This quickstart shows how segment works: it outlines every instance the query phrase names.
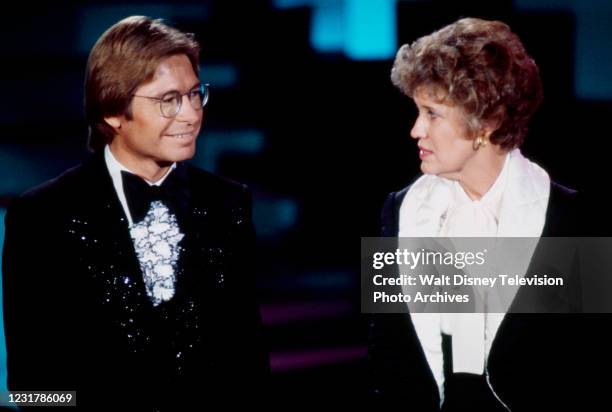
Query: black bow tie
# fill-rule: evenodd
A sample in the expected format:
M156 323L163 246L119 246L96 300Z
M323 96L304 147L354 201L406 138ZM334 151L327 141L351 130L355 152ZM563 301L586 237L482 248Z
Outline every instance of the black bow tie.
M144 180L138 176L125 171L121 171L124 192L133 223L137 223L144 219L150 208L152 202L157 201L161 201L172 212L177 216L186 210L188 199L188 188L184 171L178 164L177 166L165 179L160 186L150 185Z

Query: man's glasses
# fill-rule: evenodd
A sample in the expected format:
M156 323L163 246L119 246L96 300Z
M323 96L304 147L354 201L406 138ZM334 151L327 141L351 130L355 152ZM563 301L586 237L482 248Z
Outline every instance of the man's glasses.
M135 97L139 97L159 101L160 105L160 111L162 116L168 118L173 118L179 113L182 106L183 96L187 96L191 105L194 110L200 110L207 104L209 97L209 84L200 84L199 86L183 94L177 91L171 91L164 94L161 98L156 97L137 95L132 95Z

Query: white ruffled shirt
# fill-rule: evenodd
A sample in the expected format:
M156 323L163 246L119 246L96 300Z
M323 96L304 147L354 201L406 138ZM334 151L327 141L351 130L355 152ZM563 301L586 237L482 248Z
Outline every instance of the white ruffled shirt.
M458 182L431 175L424 175L411 186L400 207L399 237L539 237L543 230L550 191L550 178L542 168L523 157L518 148L508 153L501 171L495 182L486 194L479 200L470 199ZM483 374L492 343L505 314L501 313L412 313L411 318L431 370L438 386L441 405L444 399L444 371L441 332L452 336L453 372Z
M179 243L185 236L180 231L176 218L161 200L152 202L150 208L145 217L141 222L134 223L124 193L121 171L133 173L116 159L107 144L104 150L105 162L110 174L116 192L128 220L130 233L143 275L143 279L147 295L154 307L171 299L175 292L177 265L181 250ZM150 185L160 186L172 170L177 166L174 162L168 172L160 179L153 183L146 181Z

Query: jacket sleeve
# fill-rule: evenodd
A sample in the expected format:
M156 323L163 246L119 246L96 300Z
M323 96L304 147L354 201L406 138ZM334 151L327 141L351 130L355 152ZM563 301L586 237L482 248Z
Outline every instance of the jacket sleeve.
M60 272L54 270L55 251L54 242L49 239L49 229L37 208L33 207L33 202L27 198L18 198L9 208L5 217L5 236L2 263L4 321L7 352L8 386L10 390L71 390L71 384L62 377L68 376L67 347L53 337L66 336L72 325L63 315L61 288L54 287L56 276L61 276Z
M387 197L384 203L382 210L380 219L381 223L381 236L386 237L395 236L399 235L393 231L398 225L395 209L395 192L391 192Z
M370 403L378 408L384 406L395 407L400 404L405 405L416 411L439 411L439 397L437 387L427 364L424 354L408 313L375 313L368 315L368 373L370 384ZM389 194L384 204L381 215L381 236L386 237L398 236L398 221L399 199L404 191Z
M265 391L268 384L270 370L268 350L260 311L256 279L258 272L256 258L256 242L255 233L252 217L252 197L249 190L244 185L234 207L232 230L234 252L231 258L228 280L228 290L231 294L231 304L228 308L226 327L231 338L229 343L231 356L227 372L234 373L233 381L239 376L244 388L256 403L263 401Z

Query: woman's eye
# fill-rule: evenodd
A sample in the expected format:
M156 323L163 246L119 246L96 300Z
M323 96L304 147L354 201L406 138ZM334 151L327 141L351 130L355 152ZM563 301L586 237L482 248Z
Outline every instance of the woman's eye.
M430 110L428 110L427 113L428 117L433 119L437 117L437 113L434 112Z

